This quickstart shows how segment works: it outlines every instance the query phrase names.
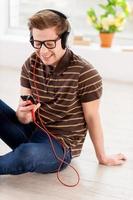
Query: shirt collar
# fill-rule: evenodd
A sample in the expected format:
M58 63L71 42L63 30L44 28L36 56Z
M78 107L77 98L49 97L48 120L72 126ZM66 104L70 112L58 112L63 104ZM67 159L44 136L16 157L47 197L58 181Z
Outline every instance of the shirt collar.
M62 58L60 60L55 68L54 72L55 73L53 74L58 76L63 73L70 64L70 60L71 56L72 55L70 50L68 49L66 49L66 51Z

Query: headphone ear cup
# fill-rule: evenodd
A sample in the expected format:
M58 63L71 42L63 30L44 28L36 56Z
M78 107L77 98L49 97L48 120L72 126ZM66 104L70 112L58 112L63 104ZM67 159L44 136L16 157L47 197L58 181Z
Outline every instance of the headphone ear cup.
M30 42L33 47L34 45L33 39L34 41L33 36L31 31L30 34Z
M65 32L61 35L61 44L63 49L67 48L66 47L67 39L70 32L67 31Z
M33 41L33 36L31 31L30 34L30 42Z

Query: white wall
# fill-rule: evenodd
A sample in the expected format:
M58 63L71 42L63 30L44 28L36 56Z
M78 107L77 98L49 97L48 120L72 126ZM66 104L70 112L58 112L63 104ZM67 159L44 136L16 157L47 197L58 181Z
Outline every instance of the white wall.
M123 47L123 49L119 47L107 48L101 48L98 46L90 47L73 47L73 49L76 53L81 55L89 61L97 68L104 78L109 79L116 80L120 81L133 82L133 48L129 50L128 47Z
M98 46L93 46L89 47L85 46L76 46L72 45L71 47L74 52L83 57L93 64L101 74L102 74L103 78L116 80L133 82L133 51L123 51L118 47L107 49L102 49ZM8 38L2 37L4 38L0 38L0 66L18 67L20 68L24 62L26 58L30 55L33 50L30 46L30 45L27 38L27 41L14 38L15 39L11 38L7 37Z
M18 39L18 40L14 38L9 39L7 38L0 38L0 66L15 67L21 67L25 60L31 53L33 50L30 46L30 45L27 39L27 42L23 40Z

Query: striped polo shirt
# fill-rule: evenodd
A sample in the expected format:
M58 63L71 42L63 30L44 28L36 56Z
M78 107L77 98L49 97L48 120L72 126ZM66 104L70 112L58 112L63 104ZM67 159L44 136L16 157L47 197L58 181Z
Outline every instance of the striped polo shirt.
M89 63L85 60L79 56L75 55L70 49L67 49L64 55L61 59L56 67L44 65L40 58L34 53L28 58L22 67L21 76L21 86L32 89L31 90L33 97L37 100L39 95L41 106L39 109L39 112L36 112L36 118L38 123L42 126L40 122L39 116L40 116L47 129L58 139L63 141L66 145L71 148L72 157L79 156L81 152L87 131L87 127L84 116L82 108L82 103L89 102L94 100L99 99L102 93L102 81L101 77L95 68Z

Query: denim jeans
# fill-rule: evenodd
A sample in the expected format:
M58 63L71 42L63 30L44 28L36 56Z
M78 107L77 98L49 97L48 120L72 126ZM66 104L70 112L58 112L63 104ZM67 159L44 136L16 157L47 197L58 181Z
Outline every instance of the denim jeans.
M2 139L12 150L8 153L4 155L0 156L0 174L13 174L15 175L29 172L48 173L54 172L58 171L58 169L61 163L62 162L58 160L53 152L49 139L47 135L47 134L37 127L32 123L26 125L19 122L17 118L14 110L7 105L1 100L0 101L0 139ZM64 154L64 150L61 144L56 140L52 137L51 137L54 147L55 151L59 158L63 158ZM67 149L65 156L65 163L63 163L60 169L61 170L65 168L71 161L71 151Z

